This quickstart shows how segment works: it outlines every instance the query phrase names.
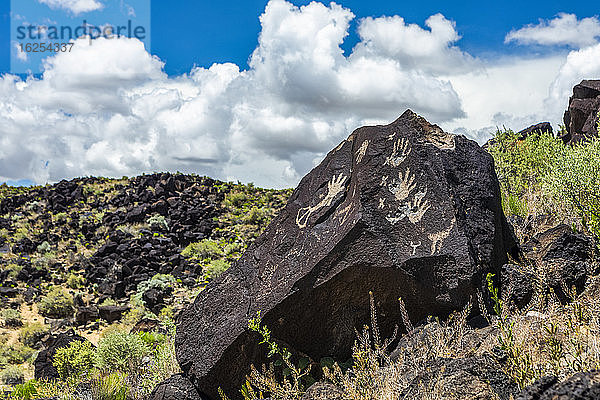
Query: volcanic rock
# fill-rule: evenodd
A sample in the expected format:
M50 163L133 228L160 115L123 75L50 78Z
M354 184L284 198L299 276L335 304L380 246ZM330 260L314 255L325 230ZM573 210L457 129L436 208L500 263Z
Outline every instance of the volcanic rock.
M57 349L69 346L72 341L85 341L88 340L76 334L73 330L68 330L70 331L49 337L44 343L44 349L39 352L34 363L35 370L34 374L36 379L58 379L59 377L57 370L53 365L54 357Z
M148 400L202 400L202 397L198 393L196 389L189 380L180 374L176 374L159 384L148 397Z
M573 399L582 400L596 400L600 398L600 370L593 370L588 372L579 372L563 382L558 382L557 377L543 377L530 386L523 390L516 400L569 400Z
M562 224L537 234L522 246L523 251L527 259L531 262L543 267L546 275L544 280L554 291L563 304L570 299L572 293L565 293L565 289L570 291L574 286L578 294L584 289L588 276L595 272L593 239L580 233L576 233L567 225Z
M530 126L522 130L517 133L520 140L524 139L533 133L548 133L553 134L553 128L549 122L542 122L537 124Z
M600 80L584 80L573 88L573 95L569 100L568 110L564 113L564 123L568 133L562 138L565 143L572 142L578 142L587 138L597 136L598 113L600 110Z
M251 363L258 365L265 360L257 336L247 330L248 321L260 312L273 337L282 341L293 351L308 355L316 361L327 355L343 361L349 357L357 329L370 321L369 291L373 291L378 304L382 336L389 336L400 317L398 297L403 298L411 320L419 321L430 315L445 317L454 310L461 309L484 283L487 272L498 273L507 260L507 252L516 250L514 237L502 213L498 183L491 156L471 140L446 133L409 110L390 125L359 128L328 155L323 162L302 179L285 208L235 265L210 284L180 316L176 339L177 358L185 374L201 393L216 399L219 385L231 397L238 392Z

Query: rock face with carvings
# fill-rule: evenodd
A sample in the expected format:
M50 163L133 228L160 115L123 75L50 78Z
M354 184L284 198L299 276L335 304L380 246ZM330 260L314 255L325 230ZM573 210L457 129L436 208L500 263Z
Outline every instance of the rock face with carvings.
M176 341L177 358L186 376L205 397L216 399L219 386L232 398L237 394L251 363L258 366L264 362L265 348L259 346L259 338L247 329L247 323L259 310L272 335L298 354L305 354L317 361L325 355L344 360L350 355L356 329L369 322L369 290L374 293L379 313L379 323L383 334L389 334L400 320L398 298L402 296L412 322L417 322L431 315L446 316L452 311L463 307L482 285L488 272L498 272L516 246L501 209L499 188L491 156L471 140L446 133L409 110L391 125L360 128L327 155L323 162L302 179L286 207L236 264L207 287L180 317Z

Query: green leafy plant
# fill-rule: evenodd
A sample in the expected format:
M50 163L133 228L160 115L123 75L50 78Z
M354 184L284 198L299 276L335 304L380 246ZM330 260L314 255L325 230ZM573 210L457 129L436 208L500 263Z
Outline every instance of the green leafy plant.
M13 385L22 384L24 380L24 372L22 368L13 364L12 366L9 366L0 372L0 381L7 385Z
M59 287L53 287L41 300L38 304L38 310L43 316L51 318L64 318L72 316L74 309L74 304L73 297L66 289Z
M211 260L207 267L205 269L204 274L205 278L211 280L216 278L229 268L230 264L226 261L222 260Z
M78 379L89 375L94 367L95 351L92 345L89 341L73 341L69 346L57 349L54 356L53 363L61 379L74 378Z
M136 369L141 363L143 357L151 353L151 349L138 334L132 334L122 331L117 330L109 333L102 337L99 341L96 353L96 364L101 371L111 372L114 371L127 372Z
M9 327L20 327L22 324L22 319L21 312L18 310L9 308L3 309L0 313L0 318L2 319L4 326Z
M161 215L154 215L150 217L146 221L152 230L156 230L167 231L169 230L169 226L167 221L165 217Z
M38 322L34 322L25 324L19 331L19 340L24 344L28 346L36 349L41 346L41 341L44 336L49 333L50 329L42 323Z
M218 258L223 256L223 250L219 242L214 240L208 239L203 239L202 241L189 244L181 253L184 257L199 261L206 259L211 259Z

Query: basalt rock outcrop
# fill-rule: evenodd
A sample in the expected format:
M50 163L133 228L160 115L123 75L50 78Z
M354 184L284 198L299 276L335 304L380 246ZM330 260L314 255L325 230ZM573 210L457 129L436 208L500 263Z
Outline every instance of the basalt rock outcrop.
M284 209L236 264L209 285L180 316L176 340L177 358L186 376L203 395L216 399L218 386L232 397L237 394L251 363L257 365L265 361L259 339L247 329L248 320L260 312L272 335L292 350L309 356L316 361L327 355L342 360L349 358L356 331L369 321L369 291L375 292L382 334L389 335L400 318L398 296L403 298L411 320L417 322L431 315L446 316L454 310L462 308L483 284L487 272L497 273L517 245L502 213L498 183L491 156L471 140L446 133L409 110L391 125L360 128L327 155L323 162L303 178Z
M600 80L584 80L573 88L573 95L569 100L569 105L567 110L564 115L564 123L568 133L561 138L566 142L578 142L590 137L598 136L597 126L598 120L598 113L600 110Z
M515 400L596 400L600 398L600 370L594 370L587 372L579 372L563 382L559 382L558 378L550 376L544 377L540 379L533 384L523 390Z
M35 370L35 379L58 379L59 375L56 368L53 364L56 351L61 348L67 347L74 341L86 341L86 339L76 334L73 330L69 330L69 331L52 336L45 340L43 349L38 354L34 362Z

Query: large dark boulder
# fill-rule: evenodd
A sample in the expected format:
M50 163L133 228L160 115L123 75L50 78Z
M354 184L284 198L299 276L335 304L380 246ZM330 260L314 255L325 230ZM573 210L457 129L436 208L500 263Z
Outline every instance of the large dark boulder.
M185 374L203 394L216 399L219 385L231 396L237 394L251 363L261 364L265 350L255 335L247 330L247 322L261 310L264 322L272 331L272 336L284 342L291 350L309 355L314 361L328 355L341 360L349 358L357 329L369 322L369 291L373 291L378 304L382 334L389 335L401 317L397 297L402 297L412 321L419 321L430 315L446 316L452 311L462 308L483 284L488 272L498 273L516 243L502 213L498 183L491 156L470 139L445 133L411 111L407 111L391 125L360 128L326 156L323 162L304 177L283 210L236 264L209 285L181 315L177 330L176 347L178 360Z
M34 363L34 373L35 379L45 379L49 380L60 378L57 371L53 364L55 354L57 349L67 347L74 341L86 341L88 340L76 334L73 330L68 330L70 331L49 337L44 343L44 347L38 354Z
M542 122L530 126L518 132L519 139L522 140L534 133L538 133L539 134L544 133L548 133L553 134L553 128L549 122Z
M180 374L176 374L159 384L148 397L147 400L203 400L192 383L184 376Z
M568 110L564 113L564 123L568 133L562 138L566 143L571 142L578 142L586 138L597 136L598 113L600 110L600 80L584 80L573 88L573 95L569 100Z
M530 386L523 390L516 400L595 400L600 399L600 370L593 370L588 372L580 372L560 383L556 377L543 377Z
M577 293L581 293L585 287L588 277L596 273L595 254L595 246L592 238L583 234L574 232L570 226L561 224L534 235L530 240L523 245L523 253L530 263L540 266L545 275L543 280L557 295L563 303L569 301L572 296L571 290L574 286Z

